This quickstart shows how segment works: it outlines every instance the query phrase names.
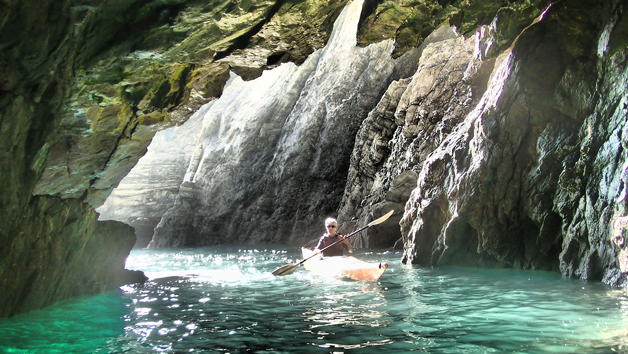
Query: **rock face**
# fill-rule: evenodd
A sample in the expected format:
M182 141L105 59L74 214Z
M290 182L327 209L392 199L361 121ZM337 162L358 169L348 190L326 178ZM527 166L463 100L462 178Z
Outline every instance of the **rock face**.
M356 47L356 33L362 2L355 0L340 14L327 46L313 53L300 67L289 63L263 73L261 77L247 82L238 77L224 89L223 94L206 113L194 156L175 204L162 218L149 247L208 245L230 243L262 243L301 242L313 232L320 233L320 226L325 217L335 212L345 183L349 159L354 143L353 138L362 120L373 107L391 81L414 71L416 59L410 53L396 61L390 57L392 42L386 41L363 48Z
M588 30L568 39L563 36L565 28L583 28L581 12L587 10L554 6L547 11L543 19L526 30L511 49L499 58L487 90L479 103L434 151L427 157L401 223L404 240L404 261L426 265L449 264L555 270L569 276L626 286L628 276L621 267L625 246L613 241L613 218L625 215L626 133L625 103L626 57L623 51L612 55L608 39L617 25L611 15L605 24L589 16Z
M129 251L135 241L132 227L117 221L97 221L95 211L86 204L50 197L34 197L19 219L22 223L21 232L13 236L10 242L3 247L2 269L1 267L3 298L0 309L5 316L37 309L50 305L64 298L108 291L129 282L136 282L131 272L124 269L124 264ZM33 239L29 235L36 235L40 237Z
M203 107L181 126L168 128L155 134L146 154L139 160L137 164L113 191L104 204L96 210L100 215L98 220L117 220L133 227L137 238L135 247L140 248L146 247L152 238L155 227L159 222L164 214L173 204L193 153L195 145L195 140L190 138L200 131L203 115L212 104L211 102Z
M564 2L534 1L405 1L401 0L333 1L61 0L5 1L0 9L0 249L0 317L18 314L73 296L109 290L129 279L123 263L135 240L132 229L114 221L98 221L94 211L138 162L156 133L171 126L183 131L190 116L206 103L216 100L199 119L200 132L176 149L180 156L155 148L159 160L173 169L163 168L158 188L122 201L115 195L102 214L132 210L141 213L130 224L151 223L170 205L155 232L153 246L194 245L224 243L299 243L322 233L322 216L338 214L345 233L391 209L398 210L393 219L353 241L364 247L389 247L402 237L405 262L428 265L451 264L557 270L568 276L626 286L626 129L626 52L628 20L620 0ZM137 188L132 174L121 186L120 196ZM332 31L333 24L351 23L349 31Z
M416 184L417 178L428 155L434 151L477 103L484 92L493 61L481 61L475 54L477 40L473 37L466 39L456 35L452 28L442 27L423 42L424 47L417 71L412 77L392 84L376 109L372 111L364 122L357 136L346 187L340 211L341 220L356 219L349 223L356 228L391 210L397 210L391 220L398 223L404 211L404 206ZM368 247L385 247L394 244L401 236L399 230L388 222L387 226L369 229L356 244Z
M329 36L331 25L344 5L343 1L258 2L111 0L27 0L5 2L0 8L0 138L0 255L0 290L3 294L0 318L43 307L71 296L94 293L112 289L130 277L124 270L124 261L135 241L134 230L112 221L98 222L94 208L100 207L111 191L139 160L156 132L163 128L182 124L202 105L220 95L232 69L256 78L264 68L278 65L285 61L303 61L313 51L323 46ZM251 57L246 67L237 67Z

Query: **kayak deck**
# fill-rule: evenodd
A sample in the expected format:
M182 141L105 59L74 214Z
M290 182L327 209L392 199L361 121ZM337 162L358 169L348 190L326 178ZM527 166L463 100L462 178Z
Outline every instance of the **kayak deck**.
M331 276L342 277L362 281L377 281L388 267L388 263L371 263L360 260L356 258L343 256L344 257L313 257L302 264L306 269L314 273ZM312 250L303 247L302 251L304 259L310 257L314 254Z

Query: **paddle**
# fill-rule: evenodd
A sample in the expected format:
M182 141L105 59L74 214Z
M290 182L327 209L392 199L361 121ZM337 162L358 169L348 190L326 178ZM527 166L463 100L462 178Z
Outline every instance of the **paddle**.
M350 234L343 237L339 240L326 247L321 250L321 252L350 237L358 233L371 226L379 224L385 221L393 214L394 210L392 210L385 215L371 222L367 225L355 231ZM273 275L278 276L288 275L293 273L297 268L301 264L319 254L317 253L309 257L304 259L297 263L292 264L288 264L281 267L272 272Z

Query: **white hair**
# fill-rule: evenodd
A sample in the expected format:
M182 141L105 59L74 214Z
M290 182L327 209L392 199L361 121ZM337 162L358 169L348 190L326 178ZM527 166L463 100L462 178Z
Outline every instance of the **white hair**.
M331 223L335 223L337 225L338 223L336 219L331 217L330 217L325 220L325 225L329 225Z

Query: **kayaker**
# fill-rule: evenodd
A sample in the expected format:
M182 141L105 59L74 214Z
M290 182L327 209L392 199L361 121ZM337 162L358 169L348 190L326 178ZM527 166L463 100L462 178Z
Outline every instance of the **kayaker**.
M343 256L343 249L345 249L352 254L353 250L347 238L340 242L339 242L333 246L326 249L328 246L342 239L344 235L337 234L338 223L336 219L332 218L325 219L325 227L327 231L319 240L318 244L314 250L315 253L320 253L323 248L322 254L324 257L339 256Z

